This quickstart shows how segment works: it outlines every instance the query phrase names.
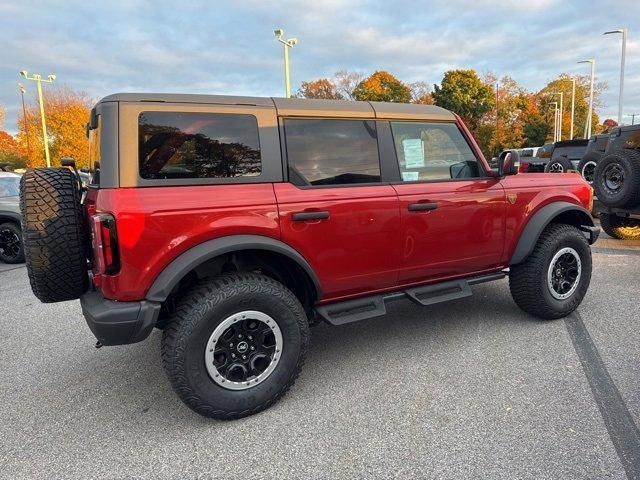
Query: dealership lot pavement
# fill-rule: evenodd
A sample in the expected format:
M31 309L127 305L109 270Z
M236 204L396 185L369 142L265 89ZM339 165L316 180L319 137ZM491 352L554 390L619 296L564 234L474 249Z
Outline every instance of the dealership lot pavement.
M81 315L78 302L41 305L30 292L25 267L0 266L0 478L108 477L325 478L419 477L424 478L621 479L640 474L640 327L640 245L604 239L595 247L593 284L578 313L565 321L539 322L525 315L512 303L506 281L475 286L473 298L425 308L402 302L392 304L386 317L340 327L318 326L313 331L310 353L299 381L283 400L266 412L234 422L215 422L197 416L179 401L166 381L159 359L159 331L139 345L93 349L94 340Z

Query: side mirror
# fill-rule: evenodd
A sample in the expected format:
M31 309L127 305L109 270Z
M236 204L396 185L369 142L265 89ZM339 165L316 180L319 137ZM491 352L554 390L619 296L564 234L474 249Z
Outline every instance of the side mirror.
M507 175L513 175L517 173L517 165L520 161L518 152L514 150L508 151L503 151L500 155L498 159L498 175L501 177Z

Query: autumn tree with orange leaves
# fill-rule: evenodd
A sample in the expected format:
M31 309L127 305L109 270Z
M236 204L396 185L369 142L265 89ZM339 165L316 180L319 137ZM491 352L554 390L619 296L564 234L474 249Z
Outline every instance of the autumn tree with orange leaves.
M48 89L45 94L44 103L51 160L52 166L60 166L60 158L69 157L75 159L78 167L89 167L89 144L86 135L86 125L89 119L92 100L84 93L75 91L68 87L63 86L55 89ZM16 140L19 146L21 154L26 157L28 166L32 168L42 167L46 165L40 117L38 103L34 102L27 105L26 119L23 114L18 120L19 131L16 136ZM27 134L31 148L31 157L27 151Z

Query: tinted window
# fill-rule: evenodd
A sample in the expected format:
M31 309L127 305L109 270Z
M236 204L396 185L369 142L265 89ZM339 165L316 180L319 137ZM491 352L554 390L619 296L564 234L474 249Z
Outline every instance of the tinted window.
M19 196L19 189L20 177L16 175L15 176L11 175L6 177L2 176L0 178L0 198L14 196Z
M464 178L480 177L477 160L466 140L456 125L452 123L393 122L391 125L402 181L422 181Z
M284 123L290 180L293 184L320 185L367 183L380 181L380 170L375 122L358 120L295 119L285 119Z
M253 115L232 114L161 112L142 112L139 117L139 162L140 176L145 179L206 178L228 178L246 176L255 176L261 174L261 164L257 120Z

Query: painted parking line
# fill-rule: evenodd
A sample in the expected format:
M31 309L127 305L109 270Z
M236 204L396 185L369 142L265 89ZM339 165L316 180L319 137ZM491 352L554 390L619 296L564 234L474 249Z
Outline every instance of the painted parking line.
M610 437L628 478L632 480L640 480L640 431L634 421L618 389L610 375L578 311L563 320L586 376Z

